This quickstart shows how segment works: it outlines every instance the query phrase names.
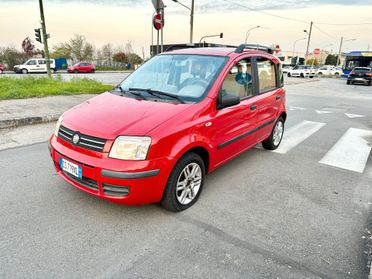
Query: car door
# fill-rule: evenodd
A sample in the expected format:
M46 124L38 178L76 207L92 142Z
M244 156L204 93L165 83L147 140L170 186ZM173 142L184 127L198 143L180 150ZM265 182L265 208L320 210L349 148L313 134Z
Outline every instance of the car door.
M36 72L38 71L38 67L37 60L32 60L34 59L27 61L25 65L27 65L26 67L29 72Z
M42 59L39 59L38 62L38 71L41 72L46 72L47 70L46 65L46 61Z
M236 95L240 97L240 103L237 105L220 109L216 107L215 115L212 116L210 135L215 148L217 148L215 161L217 166L256 144L256 136L255 132L257 113L256 98L254 90L255 86L254 82L252 66L250 58L245 58L235 61L225 77L218 94L225 94Z
M271 59L263 57L256 57L252 62L257 65L256 70L257 68L257 87L258 95L255 102L257 106L257 141L260 142L266 139L271 133L273 127L278 116L281 103L285 101L284 96L285 91L282 86L282 74L280 65L274 63Z

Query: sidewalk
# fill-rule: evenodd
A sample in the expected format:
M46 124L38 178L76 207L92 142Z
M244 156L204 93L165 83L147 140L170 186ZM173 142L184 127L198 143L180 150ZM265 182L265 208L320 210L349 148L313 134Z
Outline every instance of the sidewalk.
M81 103L86 100L96 96L93 94L85 94L81 95L57 96L52 96L41 98L36 98L12 100L8 100L0 101L0 129L17 127L32 124L45 123L58 120L59 116L65 111L72 107Z

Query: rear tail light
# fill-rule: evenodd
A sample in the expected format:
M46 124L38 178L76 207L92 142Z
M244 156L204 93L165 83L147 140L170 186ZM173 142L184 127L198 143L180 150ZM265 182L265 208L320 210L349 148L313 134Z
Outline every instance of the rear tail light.
M354 73L353 71L349 73L349 76L354 76L355 75L355 71Z
M372 77L372 73L366 73L366 76Z

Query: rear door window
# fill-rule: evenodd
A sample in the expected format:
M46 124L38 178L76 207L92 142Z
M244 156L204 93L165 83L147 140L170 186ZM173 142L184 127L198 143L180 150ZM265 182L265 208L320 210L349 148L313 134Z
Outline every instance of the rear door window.
M259 92L260 94L273 90L277 88L277 86L276 79L277 81L276 74L275 65L271 60L264 58L258 57L257 60L257 65L259 84Z

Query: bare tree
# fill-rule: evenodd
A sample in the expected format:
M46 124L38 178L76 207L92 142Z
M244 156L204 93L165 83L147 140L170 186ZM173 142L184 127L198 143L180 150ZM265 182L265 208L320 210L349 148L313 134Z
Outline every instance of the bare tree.
M103 59L109 62L109 66L110 65L112 64L112 60L114 52L113 47L110 43L106 44L107 45L102 46L101 51Z

